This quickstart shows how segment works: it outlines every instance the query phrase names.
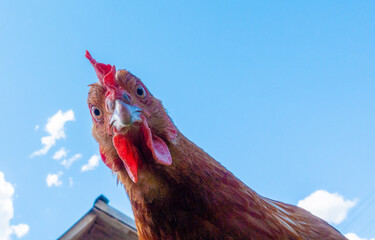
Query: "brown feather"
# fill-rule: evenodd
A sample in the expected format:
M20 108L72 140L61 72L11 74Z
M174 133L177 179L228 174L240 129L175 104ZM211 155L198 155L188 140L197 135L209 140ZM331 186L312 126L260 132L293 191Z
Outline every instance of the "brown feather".
M124 185L132 206L140 240L162 239L167 240L171 239L182 240L204 239L221 240L243 239L254 240L260 239L291 240L307 239L314 240L322 239L333 240L347 239L325 221L298 207L271 200L261 196L248 187L214 159L180 133L170 120L161 103L148 92L148 99L138 100L134 97L133 104L141 108L153 133L160 137L166 142L172 157L172 165L168 166L156 164L149 150L141 144L137 145L142 159L142 164L138 170L138 182L134 183L129 177L125 169L121 169L117 171L118 180ZM93 135L99 143L101 150L106 156L108 162L114 161L118 156L112 142L111 134L106 127L109 121L105 117L104 122L93 126ZM119 85L126 91L130 93L136 84L140 84L140 80L127 71L122 70L117 72L116 77ZM89 105L94 104L105 110L105 89L99 84L93 84L90 89L88 101ZM177 137L170 137L177 132Z
M179 133L175 144L169 144L173 160L172 166L145 166L140 172L140 181L136 185L130 180L125 171L119 173L120 179L129 195L140 236L142 240L151 239L297 239L346 239L339 232L324 221L314 216L308 212L298 207L271 200L260 196L248 187L206 153Z

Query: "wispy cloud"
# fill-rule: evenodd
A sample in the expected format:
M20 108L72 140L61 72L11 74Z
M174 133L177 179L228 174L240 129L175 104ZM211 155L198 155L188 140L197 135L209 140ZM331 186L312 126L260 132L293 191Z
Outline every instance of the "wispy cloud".
M94 155L87 161L89 162L81 167L81 172L89 171L92 170L99 165L99 161L100 157L98 155Z
M62 185L62 181L60 180L60 176L61 177L63 173L60 171L59 173L55 174L48 174L46 180L47 186L50 187L54 186L58 186Z
M0 229L0 240L10 240L11 235L15 234L18 238L22 237L27 234L29 230L29 226L26 224L10 225L10 222L14 215L13 201L13 197L15 190L11 183L10 183L5 180L4 173L0 171Z
M345 238L346 237L350 240L375 240L375 238L368 239L366 238L361 238L355 234L353 233L347 233L349 234L345 234Z
M297 205L300 207L305 209L309 211L313 214L325 220L330 223L339 224L346 219L349 209L355 206L358 200L347 200L342 196L337 193L330 193L324 190L317 190L308 196L304 199L299 201Z
M69 177L69 186L72 187L73 187L74 184L73 179L72 177Z
M38 130L40 126L38 125L36 125L34 129L36 132Z
M61 165L62 165L67 168L69 168L75 161L79 160L82 156L81 154L75 154L74 156L68 159L63 159L65 160L61 161Z
M67 151L63 146L60 150L56 151L53 157L53 159L57 160L61 160L60 159L67 156Z
M61 139L66 137L64 127L65 123L69 121L73 121L75 120L74 113L71 109L63 113L60 109L56 114L49 118L47 123L45 127L45 130L50 134L47 136L45 136L41 138L41 143L45 146L41 149L32 153L31 156L32 157L46 154L50 149L53 145L55 145L57 140Z

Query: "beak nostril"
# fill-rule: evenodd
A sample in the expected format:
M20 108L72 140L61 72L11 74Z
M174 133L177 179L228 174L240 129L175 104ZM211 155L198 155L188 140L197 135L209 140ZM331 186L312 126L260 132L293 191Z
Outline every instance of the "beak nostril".
M111 119L109 123L109 128L112 128L115 121L116 120Z
M114 108L113 113L109 121L108 127L114 128L112 129L114 130L121 131L122 128L129 126L134 123L136 122L140 122L141 121L141 117L140 116L142 112L142 110L138 107L127 104L123 101L118 99L116 99L114 103L115 107Z
M109 111L113 112L113 111L115 107L115 105L113 101L108 99L106 101L106 107Z
M129 104L130 104L130 98L128 94L126 93L123 94L123 99L124 103Z
M113 126L114 122L112 121L108 124L107 129L107 131L110 136L114 135L113 134Z

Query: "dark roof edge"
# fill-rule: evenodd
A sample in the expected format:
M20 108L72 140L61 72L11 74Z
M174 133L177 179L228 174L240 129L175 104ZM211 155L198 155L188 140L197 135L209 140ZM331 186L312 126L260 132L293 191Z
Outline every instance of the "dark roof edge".
M95 201L93 207L70 228L57 239L60 240L71 240L78 239L80 235L81 235L93 225L96 219L95 210L100 211L116 219L122 223L128 226L130 231L132 231L137 234L136 226L134 220L122 213L116 209L108 205L109 201L104 195L100 195Z
M57 239L60 240L68 240L77 239L89 229L94 223L96 219L96 215L94 214L93 213L91 208L86 214L82 217L62 235Z
M136 234L137 232L136 226L134 220L124 214L116 209L108 205L109 200L103 195L100 195L96 200L93 207L101 211L118 220L124 224L130 227Z

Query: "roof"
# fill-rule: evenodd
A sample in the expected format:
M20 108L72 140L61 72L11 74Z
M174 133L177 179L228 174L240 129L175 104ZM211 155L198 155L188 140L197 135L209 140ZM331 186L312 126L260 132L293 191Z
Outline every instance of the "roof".
M137 230L136 229L135 222L130 218L114 208L108 205L109 200L105 196L101 195L95 200L92 210L91 209L66 232L58 239L60 240L84 240L88 239L93 240L105 240L109 239L114 240L138 240Z

